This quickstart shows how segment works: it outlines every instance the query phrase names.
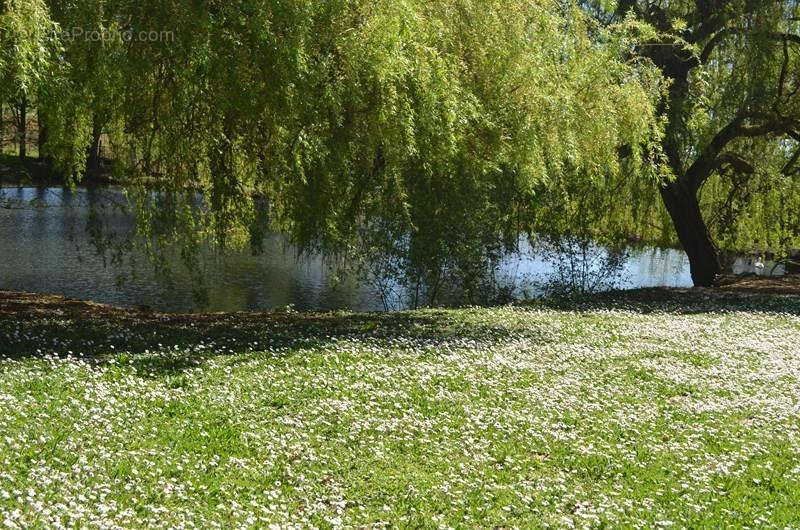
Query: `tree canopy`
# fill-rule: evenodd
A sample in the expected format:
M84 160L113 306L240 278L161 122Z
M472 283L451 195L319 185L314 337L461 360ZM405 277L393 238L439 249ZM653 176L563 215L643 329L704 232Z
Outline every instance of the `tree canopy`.
M701 262L718 262L714 242L739 249L756 245L785 248L798 242L798 134L797 2L574 2L551 0L332 0L250 0L238 2L183 0L8 0L2 6L0 70L6 72L0 94L7 101L22 94L37 105L43 154L74 183L97 161L97 142L104 136L113 154L115 169L137 181L141 231L154 246L178 239L190 259L199 239L208 238L221 246L250 244L257 249L264 229L279 229L304 249L319 249L357 263L396 270L408 279L435 286L446 273L473 284L495 257L516 247L520 236L577 232L608 243L634 238L662 244L681 242L689 253L697 283L707 283Z
M717 248L747 249L752 247L785 249L798 244L800 129L800 12L797 0L663 1L621 0L610 7L597 4L588 6L601 20L612 21L632 16L659 31L659 38L639 44L635 54L652 62L662 73L670 88L657 107L667 126L661 143L673 178L662 185L660 192L683 248L687 251L692 265L692 275L697 285L710 285L720 270Z

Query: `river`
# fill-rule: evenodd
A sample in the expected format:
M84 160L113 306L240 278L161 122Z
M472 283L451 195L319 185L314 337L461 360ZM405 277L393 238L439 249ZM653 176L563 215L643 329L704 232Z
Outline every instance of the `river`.
M177 267L169 283L157 278L147 264L136 267L132 276L130 264L110 263L93 250L86 227L91 207L122 200L124 194L118 189L94 189L26 188L0 189L0 199L5 206L0 208L0 289L59 294L70 297L129 307L147 306L158 310L179 312L272 310L292 307L298 310L336 310L379 311L385 308L376 290L349 277L333 282L333 274L321 256L298 256L279 234L267 235L264 255L253 256L248 252L234 252L214 258L206 272L207 303L200 307L195 296L195 284L181 266ZM688 262L684 253L676 250L633 249L623 272L621 286L627 288L664 286L691 287ZM531 251L506 260L501 269L506 279L514 284L518 293L537 294L532 279L545 277L553 271L553 265ZM132 231L135 222L129 215L106 208L111 227L119 232ZM755 271L753 262L742 257L735 267L735 272ZM145 259L133 253L132 257L141 265Z

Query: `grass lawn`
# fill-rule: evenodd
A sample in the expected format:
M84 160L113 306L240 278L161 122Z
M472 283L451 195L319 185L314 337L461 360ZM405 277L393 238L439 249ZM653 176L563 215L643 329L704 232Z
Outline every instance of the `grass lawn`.
M800 526L800 297L651 291L597 298L580 304L416 312L389 315L325 314L167 316L124 311L55 299L6 294L0 297L0 524L11 528L54 527L433 527L796 527Z

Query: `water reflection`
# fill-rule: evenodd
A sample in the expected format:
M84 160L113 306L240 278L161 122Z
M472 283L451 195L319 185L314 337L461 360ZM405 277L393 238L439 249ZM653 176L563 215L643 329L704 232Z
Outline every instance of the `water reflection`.
M133 253L122 263L109 263L93 251L86 228L91 205L102 209L109 228L121 234L134 230L133 219L113 206L124 203L124 194L118 189L82 189L71 191L58 188L9 188L1 190L4 207L0 208L0 289L52 293L129 307L147 306L166 311L190 311L198 309L189 274L177 267L171 282L159 281L145 264L145 257ZM270 234L265 243L265 254L256 257L245 251L213 258L207 270L208 311L266 310L293 306L299 310L349 309L367 311L383 310L384 306L374 289L347 278L334 283L331 271L320 256L305 256L298 259L295 251L279 234ZM633 252L624 272L624 286L629 288L656 286L691 287L688 263L682 251L649 249ZM518 294L531 296L538 293L531 281L548 273L553 267L528 250L506 261L501 269L505 278L516 285ZM741 273L749 266L744 261L738 265ZM22 206L31 203L39 207Z

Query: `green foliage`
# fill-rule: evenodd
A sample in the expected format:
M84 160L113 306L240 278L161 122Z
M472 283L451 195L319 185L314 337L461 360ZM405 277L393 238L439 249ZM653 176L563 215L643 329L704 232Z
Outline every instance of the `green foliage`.
M635 52L659 67L671 85L669 96L662 103L663 114L668 120L664 144L672 172L680 183L692 192L697 189L704 215L718 246L725 249L747 250L769 248L780 251L800 245L797 223L800 139L800 10L797 1L766 1L692 2L622 0L604 9L592 2L597 19L632 17L656 27L658 36ZM670 230L661 230L668 242L675 239Z
M404 282L422 283L430 290L448 274L466 286L480 283L500 256L515 249L520 235L575 236L613 245L630 238L667 244L675 243L669 219L658 205L658 185L668 178L680 180L725 123L742 112L798 115L798 53L794 42L776 43L774 34L796 34L796 5L791 2L728 2L717 11L723 36L696 37L705 13L689 2L604 2L437 0L331 0L218 2L214 0L38 0L3 4L2 98L8 100L22 89L35 98L41 126L46 132L45 155L73 182L86 169L88 150L102 137L114 156L116 170L135 177L141 230L154 257L177 240L190 263L201 241L211 241L221 248L251 244L257 251L261 235L269 228L284 231L303 249L323 251L365 271L395 270ZM796 140L768 136L739 138L729 144L738 157L720 157L704 184L701 201L719 244L736 247L796 244L797 173L783 172L797 148ZM699 65L691 70L686 92L676 98L661 51ZM747 179L729 177L742 172L744 158L759 159ZM154 189L164 200L151 200Z
M169 209L138 192L141 227L156 254L177 236L188 249L207 238L222 247L256 242L267 225L285 232L304 249L323 250L357 265L391 259L410 278L430 284L449 272L470 283L476 282L489 260L514 247L520 234L541 229L535 209L544 193L564 185L564 179L580 179L592 192L609 179L655 180L659 171L658 139L660 128L654 106L662 90L657 70L640 61L625 61L625 52L649 30L632 20L605 28L574 6L548 1L487 2L474 0L400 1L337 0L333 2L256 0L242 3L133 1L81 2L50 0L50 11L64 27L109 33L131 31L133 39L62 38L63 55L51 65L58 75L42 93L41 112L48 129L48 152L57 166L73 177L80 174L86 163L86 149L99 129L108 137L119 170L138 176L143 190L157 189L170 199ZM173 32L173 39L138 39L140 31ZM616 148L622 144L637 146L623 167ZM189 207L198 191L204 206Z
M6 0L0 10L0 100L7 100L25 93L32 93L47 80L48 74L53 67L58 50L51 37L58 26L52 21L45 0Z

